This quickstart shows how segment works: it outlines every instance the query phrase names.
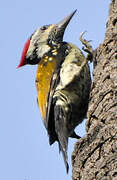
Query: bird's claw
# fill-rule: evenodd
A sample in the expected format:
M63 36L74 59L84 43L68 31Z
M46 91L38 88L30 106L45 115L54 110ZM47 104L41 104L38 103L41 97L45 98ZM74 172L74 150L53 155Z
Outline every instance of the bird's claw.
M86 59L91 62L92 62L93 58L93 49L91 45L90 44L90 43L92 40L87 41L87 40L83 38L83 35L87 32L85 31L83 32L82 32L80 36L80 40L84 46L82 48L84 51L88 53Z

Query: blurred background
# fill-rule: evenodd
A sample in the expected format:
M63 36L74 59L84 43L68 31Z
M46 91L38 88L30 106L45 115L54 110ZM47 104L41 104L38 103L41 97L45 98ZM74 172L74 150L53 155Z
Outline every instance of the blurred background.
M1 32L0 39L1 44L0 49L1 56L0 61L0 83L1 81L0 90L0 180L58 180L62 179L67 180L71 180L72 175L71 158L71 154L74 148L74 144L77 140L70 139L69 142L68 154L69 158L70 170L68 176L66 173L64 164L61 153L59 156L58 145L56 143L50 147L48 141L48 137L42 122L36 100L37 94L35 86L35 79L37 66L26 66L20 69L16 69L20 59L24 44L28 37L40 26L58 22L68 15L77 8L77 12L66 29L64 40L75 44L80 48L82 48L82 44L79 40L80 33L86 30L87 32L84 37L88 40L92 40L91 43L94 49L98 47L101 42L103 42L108 14L110 0L96 0L98 1L90 0L75 0L71 1L65 0L61 0L57 1L53 0L47 1L33 0L22 0L18 1L12 0L9 1L3 0L0 5L0 21L1 25L0 32ZM76 130L77 134L81 136L85 136L85 120Z

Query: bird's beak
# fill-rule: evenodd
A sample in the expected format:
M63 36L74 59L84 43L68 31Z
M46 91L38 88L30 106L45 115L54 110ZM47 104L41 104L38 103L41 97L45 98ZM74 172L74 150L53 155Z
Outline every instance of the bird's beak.
M73 11L70 15L69 15L57 24L56 24L58 28L59 29L64 32L66 28L73 16L76 12L78 10Z

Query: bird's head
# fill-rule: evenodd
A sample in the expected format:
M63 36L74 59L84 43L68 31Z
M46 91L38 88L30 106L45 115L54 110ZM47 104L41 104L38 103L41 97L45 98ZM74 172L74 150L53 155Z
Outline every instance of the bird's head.
M43 27L37 29L27 41L24 46L24 47L21 58L20 63L17 68L18 68L27 64L32 64L30 65L38 64L40 60L44 55L50 51L52 46L59 44L63 41L63 36L66 28L74 14L75 14L76 10L74 12L69 15L61 21L59 23L55 24L48 25L42 26Z

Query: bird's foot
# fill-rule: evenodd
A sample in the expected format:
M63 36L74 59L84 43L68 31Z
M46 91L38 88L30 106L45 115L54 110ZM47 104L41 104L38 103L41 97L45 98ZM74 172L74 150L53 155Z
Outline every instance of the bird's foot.
M83 36L86 32L85 30L82 34L81 32L80 39L80 40L84 46L83 47L82 49L86 52L88 53L86 58L88 62L89 61L92 62L93 60L93 51L94 53L92 46L90 44L91 40L89 41L87 41L87 40L83 38Z

